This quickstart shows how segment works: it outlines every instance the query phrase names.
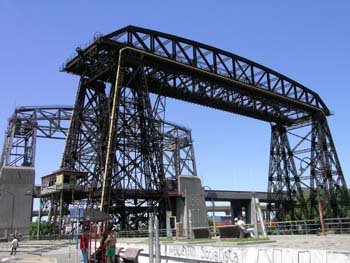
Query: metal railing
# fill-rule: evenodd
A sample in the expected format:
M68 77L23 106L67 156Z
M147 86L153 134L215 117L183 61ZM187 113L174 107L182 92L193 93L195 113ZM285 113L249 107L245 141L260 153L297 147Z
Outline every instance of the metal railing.
M118 238L135 238L148 237L149 231L147 230L132 230L126 231L122 230L124 231L118 231L117 234ZM165 229L159 229L159 236L162 237L167 237L167 230ZM175 237L176 235L176 231L175 229L171 229L172 233L172 236Z
M298 234L317 234L321 232L321 225L319 220L299 220L297 221L288 221L276 222L272 221L270 222L266 222L266 228L269 235ZM350 218L329 218L324 220L326 233L339 234L346 234L350 233Z
M317 220L299 220L297 221L283 221L279 222L271 221L272 222L266 221L265 224L268 235L295 235L302 234L306 235L311 234L320 234L321 230L321 223ZM350 234L350 218L327 218L329 219L324 219L326 232L328 234ZM141 230L127 230L118 231L117 234L118 238L147 238L149 233L149 229L145 229ZM188 229L182 229L182 232L177 233L175 228L171 228L172 237L185 237L185 234ZM58 234L52 234L50 235L40 235L39 240L54 240L58 239ZM159 237L167 237L167 229L159 229ZM73 238L72 234L67 235L61 235L61 239L66 239L68 240ZM211 233L212 237L217 235L219 233L214 233L213 227L208 227ZM37 239L37 235L36 237L22 236L23 239Z
M59 235L57 234L50 234L52 235L46 234L48 235L39 235L39 238L37 235L33 236L27 235L23 237L23 240L46 240L50 241L59 240ZM60 240L70 240L74 239L74 236L71 234L64 234L66 235L61 234L61 236Z

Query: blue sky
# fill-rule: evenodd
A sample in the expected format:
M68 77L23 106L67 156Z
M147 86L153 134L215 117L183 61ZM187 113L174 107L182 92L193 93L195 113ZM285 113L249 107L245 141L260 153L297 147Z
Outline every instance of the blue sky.
M41 105L73 105L79 77L59 72L59 67L73 54L76 47L90 41L97 31L105 34L130 24L157 30L202 42L231 52L255 61L290 77L319 93L334 114L328 119L348 185L350 177L349 105L350 45L350 1L344 1L254 1L67 1L38 1L0 0L0 86L2 94L0 98L0 133L4 134L8 118L16 106ZM215 189L254 190L266 191L267 187L267 179L270 136L270 124L240 116L175 101L168 100L167 119L191 128L194 140L198 174L203 179L203 184ZM37 184L40 177L58 168L63 143L50 141L39 141L37 152Z

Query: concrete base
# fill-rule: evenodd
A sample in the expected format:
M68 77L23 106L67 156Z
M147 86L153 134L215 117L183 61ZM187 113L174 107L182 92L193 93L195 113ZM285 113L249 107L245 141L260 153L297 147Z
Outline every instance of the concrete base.
M190 229L198 227L208 227L208 221L205 200L204 189L202 188L200 178L196 176L179 176L178 181L178 190L182 197L177 200L176 205L176 221L182 226L178 228L185 232L179 236L188 236L192 234Z
M28 167L3 167L0 172L0 236L9 235L16 231L25 235L28 233L28 228L31 222L32 217L33 195L33 191L35 176L35 172L34 168Z

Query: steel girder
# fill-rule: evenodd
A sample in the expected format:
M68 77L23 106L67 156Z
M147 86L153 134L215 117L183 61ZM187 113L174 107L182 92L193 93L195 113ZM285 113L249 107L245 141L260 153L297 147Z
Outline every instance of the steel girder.
M132 26L128 26L109 34L96 38L93 43L84 48L78 50L78 55L68 61L63 69L68 72L82 76L92 81L99 80L108 82L114 74L117 67L124 76L129 75L128 68L137 68L141 62L145 69L145 77L149 85L148 91L153 93L186 101L266 121L277 127L272 130L271 153L269 180L269 187L271 202L279 207L277 214L281 215L285 214L284 210L292 212L292 217L310 216L314 208L314 197L307 198L308 194L305 189L319 193L321 185L311 181L304 185L300 182L302 175L298 172L297 167L299 160L293 161L289 156L294 151L289 144L288 137L283 130L302 126L306 123L317 123L321 128L330 114L329 110L318 94L295 81L275 71L249 60L236 55L198 42L151 30ZM346 186L339 162L333 173L337 174L340 188L345 190ZM334 145L327 150L322 150L328 158L337 159ZM330 138L329 128L319 129L319 137ZM311 162L312 169L317 169L317 162ZM326 190L327 195L318 194L319 197L328 196L332 190ZM313 207L309 209L305 203Z

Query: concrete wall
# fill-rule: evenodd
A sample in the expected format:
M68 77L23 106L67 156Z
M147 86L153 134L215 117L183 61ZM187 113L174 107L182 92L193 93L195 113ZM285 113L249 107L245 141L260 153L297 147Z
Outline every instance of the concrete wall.
M16 229L23 234L27 234L27 230L30 223L33 203L33 195L32 197L35 177L35 172L34 168L26 167L3 167L0 172L0 236L11 234L11 226L13 233Z
M294 249L273 247L258 247L250 246L234 247L227 245L218 244L214 246L191 244L186 244L182 245L178 244L161 245L161 254L163 258L161 262L167 263L178 262L209 262L232 263L350 263L350 252L346 251L337 251L310 249ZM146 245L126 243L125 244L118 242L117 246L121 246L125 248L130 247L138 247L144 249L143 254L139 259L140 263L149 263L148 252L148 248Z

